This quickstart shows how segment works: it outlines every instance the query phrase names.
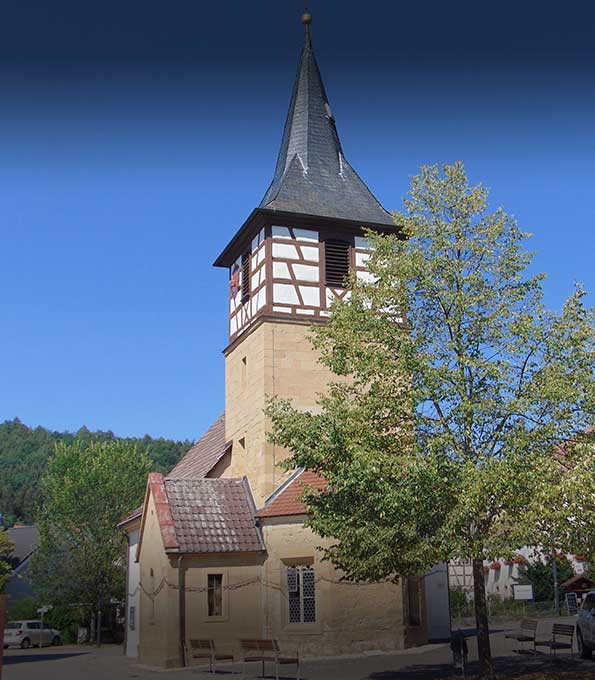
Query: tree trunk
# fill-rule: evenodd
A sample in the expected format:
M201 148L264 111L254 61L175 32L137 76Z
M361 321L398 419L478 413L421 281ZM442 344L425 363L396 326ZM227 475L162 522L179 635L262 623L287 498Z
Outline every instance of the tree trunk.
M102 616L102 603L101 598L98 603L97 613L96 636L96 646L99 647L101 646L101 638Z
M554 605L555 611L557 616L561 616L560 606L559 587L558 581L557 558L555 549L554 549L551 556L552 562L552 574L553 578L554 598Z
M473 559L474 600L475 620L476 618L478 654L480 670L479 671L479 677L483 680L494 680L495 676L490 644L488 615L485 588L485 578L483 568L483 559Z

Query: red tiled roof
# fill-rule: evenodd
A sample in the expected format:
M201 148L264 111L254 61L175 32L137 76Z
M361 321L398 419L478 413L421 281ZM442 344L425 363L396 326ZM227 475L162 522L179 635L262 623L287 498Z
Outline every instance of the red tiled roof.
M202 478L206 476L226 453L231 449L231 443L225 443L225 414L222 414L195 445L190 449L171 471L168 478ZM142 516L143 506L141 506L118 522L117 528L121 528L130 522Z
M179 551L179 546L174 526L174 522L165 483L164 477L159 473L150 473L148 481L149 490L153 497L158 521L164 545L166 551Z
M304 505L299 499L304 493L307 487L311 487L317 489L324 489L327 484L326 480L311 471L305 470L284 487L286 488L281 487L280 493L272 496L270 500L262 509L257 512L257 517L261 518L298 515L306 514L307 511Z
M142 517L143 505L137 508L131 513L125 517L118 523L117 527L120 528L136 519L140 519Z
M580 574L575 574L575 575L560 585L560 587L567 590L580 583L583 584L584 589L588 588L591 589L595 584L595 582L590 579L584 575Z
M573 447L582 442L595 439L595 426L589 426L574 439L570 439L553 447L553 456L563 468L568 468L566 461Z
M190 478L195 479L204 478L230 449L231 443L225 441L225 414L222 414L203 436L184 456L171 471L167 478Z
M255 509L247 480L229 479L175 479L167 478L164 482L178 545L179 552L195 554L214 553L255 552L265 550L260 532L255 523Z

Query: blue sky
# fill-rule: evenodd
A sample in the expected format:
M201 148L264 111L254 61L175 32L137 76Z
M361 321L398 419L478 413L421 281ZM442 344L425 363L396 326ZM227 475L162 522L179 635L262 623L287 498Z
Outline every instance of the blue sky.
M0 420L17 416L26 423L55 429L102 428L121 434L197 438L223 410L227 275L210 264L260 200L271 179L302 40L300 2L211 3L106 2L95 8L84 2L9 2L0 30L0 198L2 322L0 341ZM591 194L595 185L595 31L585 3L571 3L551 13L540 3L499 3L478 12L476 3L427 3L423 8L405 7L399 2L312 1L313 40L346 155L388 210L399 208L410 178L421 164L465 161L471 179L491 187L491 203L515 215L523 228L534 233L535 269L547 272L546 292L548 304L557 309L578 280L594 291L595 209Z

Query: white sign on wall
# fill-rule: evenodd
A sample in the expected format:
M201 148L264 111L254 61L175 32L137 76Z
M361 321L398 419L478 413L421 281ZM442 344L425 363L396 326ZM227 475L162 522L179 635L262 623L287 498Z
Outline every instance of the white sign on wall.
M513 585L514 599L516 600L533 600L533 585Z

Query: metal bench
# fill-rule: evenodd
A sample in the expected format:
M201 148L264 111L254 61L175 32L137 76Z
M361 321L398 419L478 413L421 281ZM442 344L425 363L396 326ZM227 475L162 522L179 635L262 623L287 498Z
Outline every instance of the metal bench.
M556 655L557 650L570 649L572 658L573 656L574 625L554 623L552 627L552 637L548 640L536 640L534 644L536 646L544 646L550 648L550 655L552 652Z
M273 639L269 640L263 639L242 639L240 642L242 653L242 678L245 678L246 663L257 662L262 662L262 677L265 677L265 662L271 662L275 664L275 679L279 680L279 669L281 665L286 665L290 664L296 666L296 680L300 680L300 674L299 653L294 657L286 657L280 655L280 649L278 641Z
M191 639L189 642L189 648L191 659L209 659L210 670L211 674L216 672L216 661L233 661L234 659L233 655L227 654L217 654L214 641L210 639Z
M538 622L532 619L523 619L520 625L520 629L518 632L506 635L505 638L515 640L521 644L520 649L516 650L520 653L524 652L523 643L532 642L533 644L533 649L535 652L535 645Z

